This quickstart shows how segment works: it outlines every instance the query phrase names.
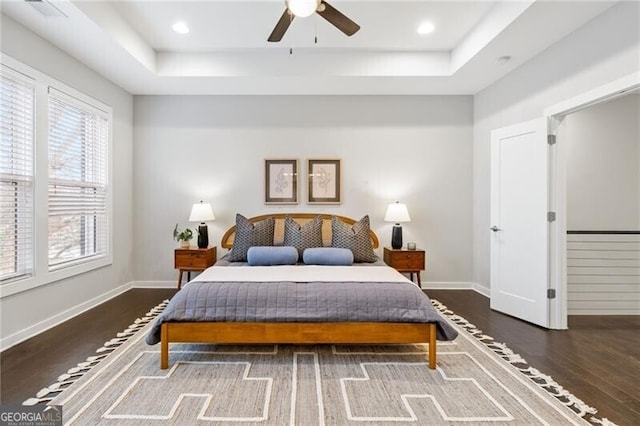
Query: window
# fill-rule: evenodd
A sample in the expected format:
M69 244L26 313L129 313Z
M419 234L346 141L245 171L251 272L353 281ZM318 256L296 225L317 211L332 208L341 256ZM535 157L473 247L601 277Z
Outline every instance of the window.
M0 150L0 283L30 276L33 272L33 247L34 243L33 220L33 188L34 116L34 104L35 90L34 83L3 66L0 78L0 129L1 133Z
M50 270L57 269L108 255L108 226L107 203L109 120L106 113L50 87L49 96L48 162L49 166L48 201L48 262Z
M31 289L107 266L113 263L112 244L111 140L113 111L111 107L68 86L2 53L0 63L0 299Z

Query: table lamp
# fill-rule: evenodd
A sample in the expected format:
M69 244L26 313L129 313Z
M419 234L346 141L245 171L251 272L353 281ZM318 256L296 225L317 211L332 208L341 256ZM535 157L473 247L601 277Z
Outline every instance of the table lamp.
M202 200L198 203L193 204L189 219L192 222L201 222L198 228L198 248L207 248L209 243L208 238L208 226L203 222L215 220L215 217L211 206L208 202L204 204Z
M406 205L397 201L389 205L384 218L384 221L391 222L395 222L392 231L391 245L393 249L400 249L402 246L402 228L400 224L402 222L410 222L411 220Z

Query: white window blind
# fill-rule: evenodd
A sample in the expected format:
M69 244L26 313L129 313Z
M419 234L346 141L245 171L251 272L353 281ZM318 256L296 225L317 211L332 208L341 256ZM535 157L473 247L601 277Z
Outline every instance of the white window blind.
M108 207L107 203L109 119L105 114L87 104L50 87L49 94L49 132L48 146L49 168L48 228L49 268L54 269L107 255L108 251Z
M7 282L14 279L29 276L33 273L33 246L34 242L33 221L33 156L34 134L34 86L31 82L13 75L9 70L3 67L0 77L0 125L1 129L0 160L0 282Z

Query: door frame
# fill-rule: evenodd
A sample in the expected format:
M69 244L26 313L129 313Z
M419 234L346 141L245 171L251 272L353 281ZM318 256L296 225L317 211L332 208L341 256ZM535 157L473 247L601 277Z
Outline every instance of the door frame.
M566 248L567 216L567 197L566 174L567 162L565 144L557 142L549 154L549 211L556 211L556 221L551 223L549 229L549 289L556 289L556 298L550 300L549 309L549 324L551 329L568 329L568 301ZM548 134L556 136L559 128L564 125L564 117L570 114L591 106L623 96L632 91L640 89L640 73L633 73L626 76L551 106L544 109L544 117L546 118Z

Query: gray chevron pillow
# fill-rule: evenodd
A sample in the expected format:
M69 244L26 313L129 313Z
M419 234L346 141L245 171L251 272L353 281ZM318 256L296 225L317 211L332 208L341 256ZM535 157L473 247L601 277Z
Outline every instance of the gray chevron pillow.
M351 227L334 216L332 219L332 247L346 248L351 250L354 257L354 262L358 263L365 262L371 263L377 260L372 244L370 234L370 224L368 215L366 215Z
M271 217L254 224L242 215L236 214L236 228L233 246L229 257L229 261L236 262L247 262L247 253L250 247L257 246L274 246L274 240L275 219Z
M299 254L299 259L302 259L303 253L306 248L323 247L322 230L322 226L323 222L322 217L318 215L312 220L301 226L293 219L289 216L285 216L284 227L284 245L296 247Z

